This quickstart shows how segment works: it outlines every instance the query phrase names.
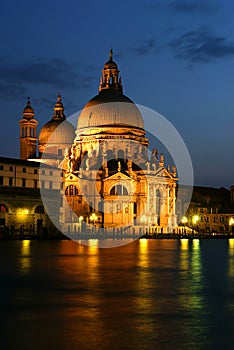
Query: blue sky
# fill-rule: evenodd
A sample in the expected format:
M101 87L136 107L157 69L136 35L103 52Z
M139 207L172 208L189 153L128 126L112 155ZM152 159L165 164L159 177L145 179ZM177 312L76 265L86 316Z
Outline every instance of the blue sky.
M19 121L28 96L30 96L40 128L51 118L57 94L61 93L67 117L81 109L89 99L97 93L102 68L108 57L109 49L113 47L115 60L118 64L124 87L124 93L137 103L156 110L169 120L179 131L187 146L193 162L196 185L228 187L234 183L233 139L234 117L234 5L232 1L158 0L90 1L70 0L64 1L11 0L0 3L0 25L1 41L0 64L0 95L1 111L0 148L2 156L19 157Z

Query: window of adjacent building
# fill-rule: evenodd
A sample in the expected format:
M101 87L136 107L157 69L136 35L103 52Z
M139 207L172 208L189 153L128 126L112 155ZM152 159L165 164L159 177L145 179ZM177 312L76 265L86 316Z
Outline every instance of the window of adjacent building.
M45 213L44 208L43 206L37 206L35 209L35 213L42 214L44 214Z
M13 171L13 167L11 165L9 168L9 171Z
M213 222L216 222L216 217L214 215L213 220Z
M49 183L49 188L52 189L53 187L53 182L51 180Z
M45 175L45 170L42 170L42 175Z
M0 176L0 185L3 185L3 181L4 177L2 176Z
M50 170L50 176L53 176L53 172L54 171Z
M22 179L22 187L26 187L26 179Z
M37 180L34 180L34 188L37 188L38 182Z
M45 181L41 181L41 188L45 188Z
M58 149L58 156L62 156L62 149Z
M36 169L34 169L34 174L38 174L38 170Z
M128 195L128 192L125 186L119 185L115 185L117 186L113 186L110 191L110 194L113 195Z
M206 217L206 222L209 222L209 217Z
M220 222L224 223L222 222L224 222L224 217L222 215L220 218Z
M9 186L13 186L13 178L9 178Z
M26 173L26 168L22 168L22 172L25 173Z
M0 170L3 170L4 169L3 165L0 165Z

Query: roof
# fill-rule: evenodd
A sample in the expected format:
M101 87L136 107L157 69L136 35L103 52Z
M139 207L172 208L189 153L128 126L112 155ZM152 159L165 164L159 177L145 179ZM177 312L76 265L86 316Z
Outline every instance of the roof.
M40 162L25 160L24 160L17 158L0 157L0 163L10 164L21 165L29 166L34 167L38 167L39 169L40 165Z

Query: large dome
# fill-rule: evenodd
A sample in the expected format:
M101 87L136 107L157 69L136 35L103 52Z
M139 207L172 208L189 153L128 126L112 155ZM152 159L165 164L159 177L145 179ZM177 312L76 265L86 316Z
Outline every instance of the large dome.
M117 64L112 59L112 49L110 52L110 60L104 65L104 69L102 71L102 75L99 88L99 94L92 98L85 106L78 119L77 129L90 128L90 127L119 126L123 126L144 129L144 124L143 119L139 110L132 100L123 94L121 78L118 75L119 72Z
M115 92L107 91L103 91L93 98L86 104L79 117L78 122L77 129L94 127L101 126L131 126L131 127L144 129L144 124L143 119L140 112L135 104L129 98L122 94Z

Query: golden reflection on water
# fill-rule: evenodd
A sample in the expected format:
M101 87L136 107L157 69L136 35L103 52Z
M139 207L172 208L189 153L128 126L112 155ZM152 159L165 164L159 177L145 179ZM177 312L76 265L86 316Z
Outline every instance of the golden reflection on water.
M137 282L136 289L136 299L134 303L134 306L136 310L137 314L143 314L147 320L148 316L152 310L154 306L152 295L152 291L150 287L152 284L152 273L150 269L149 252L148 246L149 246L149 239L140 239L139 241L138 258L137 262L138 270L136 284ZM145 331L145 327L147 327L147 332L152 331L156 332L152 323L148 323L146 324L138 324L138 331L143 332Z
M228 263L228 277L233 278L234 276L234 240L233 238L228 240L228 252L229 256Z
M234 240L233 238L228 240L228 256L229 254L228 263L228 279L232 280L234 276ZM233 299L230 299L229 303L228 304L229 309L232 311L234 310L234 304Z
M139 240L139 249L138 262L139 266L145 268L143 267L148 267L149 262L148 259L148 239L144 239L144 238Z
M20 250L20 254L21 256L19 260L19 268L22 273L25 274L29 272L31 264L31 241L29 240L22 240L21 243Z
M181 246L180 244L181 251L180 256L180 276L181 280L180 287L180 301L182 306L192 312L195 312L203 308L204 303L204 299L202 295L201 287L203 283L202 266L201 262L200 241L199 239L193 239L191 248L190 250L189 244L189 240L180 239Z

